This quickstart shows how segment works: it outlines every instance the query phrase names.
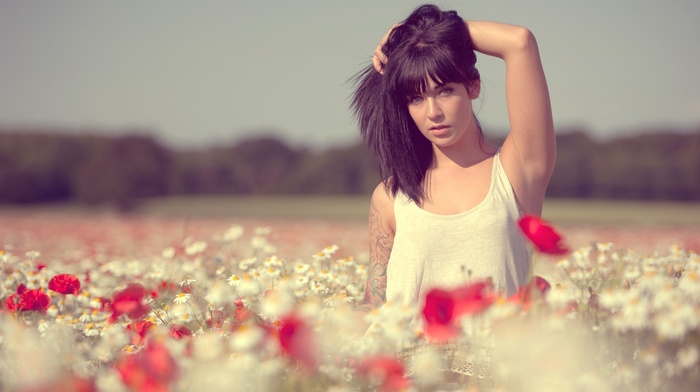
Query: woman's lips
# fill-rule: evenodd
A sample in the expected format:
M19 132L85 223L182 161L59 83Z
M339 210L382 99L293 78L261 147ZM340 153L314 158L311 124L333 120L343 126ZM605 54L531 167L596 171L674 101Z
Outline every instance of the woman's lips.
M450 127L446 125L437 125L439 126L434 126L429 128L429 132L434 135L437 136L441 136L447 133L448 128Z

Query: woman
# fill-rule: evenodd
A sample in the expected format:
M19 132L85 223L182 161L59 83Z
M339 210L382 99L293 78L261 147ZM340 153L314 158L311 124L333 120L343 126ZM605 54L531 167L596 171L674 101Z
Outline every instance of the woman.
M405 21L393 27L376 49L373 64L357 76L357 87L352 103L363 137L378 159L382 181L373 192L369 214L370 260L365 298L366 307L378 307L388 300L419 303L431 287L453 287L472 279L489 279L497 290L512 294L528 280L531 250L518 229L517 221L524 214L541 215L545 191L555 163L555 143L549 95L536 41L531 32L525 28L495 22L465 21L453 11L443 11L431 4L418 7ZM487 141L472 110L472 101L480 95L480 75L476 68L476 51L503 59L506 65L506 96L511 130L500 148Z

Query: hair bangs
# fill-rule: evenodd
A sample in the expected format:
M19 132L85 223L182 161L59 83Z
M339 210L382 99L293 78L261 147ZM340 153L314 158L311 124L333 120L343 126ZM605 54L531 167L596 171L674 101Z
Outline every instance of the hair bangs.
M440 86L449 83L461 83L465 84L469 81L466 74L457 66L457 62L448 48L440 45L426 45L420 50L409 50L403 58L387 70L390 94L398 101L406 101L409 97L422 94L428 89L430 79Z

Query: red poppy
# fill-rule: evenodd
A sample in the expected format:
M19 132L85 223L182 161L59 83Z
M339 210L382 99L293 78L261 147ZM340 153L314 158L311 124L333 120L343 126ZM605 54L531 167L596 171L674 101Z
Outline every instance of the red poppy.
M358 374L362 375L370 379L379 379L381 383L379 387L381 391L397 391L406 390L410 385L409 379L405 377L405 369L402 363L396 357L390 356L372 356L364 359L357 368Z
M9 296L6 299L4 303L6 308L10 311L13 312L17 309L17 303L19 300L19 294L15 293L14 293Z
M427 293L422 313L426 323L425 328L425 332L428 338L432 340L446 340L455 336L458 332L454 325L455 317L454 318L455 302L451 292L438 288L434 288Z
M67 295L69 294L76 295L79 293L81 286L79 279L75 276L70 274L59 274L52 277L49 282L48 288L61 294Z
M115 321L120 315L125 314L132 319L137 319L148 313L149 308L142 303L142 300L146 294L146 289L140 284L133 283L128 285L125 289L118 291L114 296L110 304L110 308L113 312L110 320Z
M165 392L170 390L170 385L178 376L179 372L175 361L164 345L155 343L149 343L144 349L133 355L125 355L117 365L115 369L119 372L124 383L134 391L149 392L161 391Z
M176 324L172 324L170 330L170 335L174 338L179 340L180 339L184 337L188 337L186 338L192 337L193 334L191 330L184 326Z
M519 287L518 292L510 297L508 301L515 303L521 303L524 310L528 310L532 304L533 298L532 289L535 288L537 297L544 297L547 292L551 289L551 286L547 280L539 276L533 276L529 284L523 287Z
M132 344L139 345L143 343L148 332L155 324L149 321L145 320L139 320L127 325L126 330L133 332L132 339Z
M317 363L317 353L312 329L300 318L294 315L288 315L280 320L280 328L278 333L279 343L283 352L292 358L296 360L307 369L312 369L316 367Z
M216 329L220 329L222 326L225 318L225 314L223 311L219 310L213 310L211 311L211 315L206 321L206 323L209 328Z
M27 290L20 294L16 309L20 311L38 311L45 312L50 305L50 299L48 295L40 289L35 290Z
M233 312L233 317L234 323L231 328L235 328L247 322L253 315L253 313L241 303L236 303L236 308Z
M569 249L563 243L562 238L549 223L538 217L527 215L529 216L523 216L519 221L519 225L522 231L525 235L536 247L540 252L555 255L562 255L568 253Z
M464 315L471 315L480 313L485 310L495 301L496 297L492 292L490 292L491 285L485 281L476 281L476 282L455 288L452 292L452 296L455 302L455 317L460 317Z
M481 312L488 308L494 301L496 296L488 292L490 285L484 281L477 281L448 291L438 288L434 288L427 293L422 313L426 323L425 328L426 337L431 340L447 340L458 334L457 322L459 318L465 315L473 315Z

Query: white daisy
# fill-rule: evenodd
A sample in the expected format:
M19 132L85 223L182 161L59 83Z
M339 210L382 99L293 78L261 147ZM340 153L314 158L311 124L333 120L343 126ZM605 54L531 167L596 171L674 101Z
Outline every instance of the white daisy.
M228 242L232 242L238 239L243 235L244 231L243 227L239 225L233 225L224 233L223 237L224 241Z
M308 277L304 275L301 275L296 277L295 282L297 286L297 287L304 286L309 282L309 278Z
M93 323L88 323L90 324L85 325L83 329L83 332L86 336L90 337L99 336L100 334L100 328L95 325L97 324Z
M173 301L173 302L177 304L187 304L191 297L191 294L187 293L178 293Z
M268 242L266 238L262 236L258 235L251 239L251 246L256 249L262 249L268 246Z
M282 271L281 270L280 268L277 268L273 266L271 266L264 269L265 274L270 277L276 278L280 276Z
M411 372L420 384L426 385L433 385L441 382L444 372L440 371L444 365L444 359L438 349L427 349L420 351L411 358L410 368Z
M262 342L264 338L264 332L254 324L247 324L239 327L233 332L229 340L229 347L235 352L245 352L251 350Z
M677 361L679 366L684 369L688 369L695 366L698 361L700 354L697 348L693 345L689 345L679 349L676 355Z
M322 253L327 257L329 257L335 253L339 248L337 245L330 245L323 249L321 252Z
M201 253L205 251L207 247L207 243L203 241L194 241L185 248L185 254L189 255L189 256Z
M216 269L215 274L218 276L222 275L225 271L226 268L224 266L220 266Z
M191 286L192 284L196 282L196 280L194 279L186 279L178 283L180 287L187 285L187 286Z
M264 266L267 267L275 266L277 267L282 266L283 263L281 259L274 255L265 259Z
M303 274L307 272L310 268L310 265L307 264L300 261L295 264L293 269L294 273Z
M240 279L242 278L237 275L233 274L227 280L228 284L233 287L237 287L241 282L242 280Z
M272 231L271 227L257 227L255 230L255 234L260 236L264 236L269 235Z
M39 251L33 250L25 253L25 255L28 259L33 260L35 260L39 258L41 254Z
M166 259L171 259L175 256L176 252L175 248L171 247L168 247L162 250L161 256Z
M79 316L79 321L83 323L87 323L91 321L92 319L91 312L87 311L83 311L80 317Z
M240 269L244 271L249 269L250 267L256 263L257 259L253 257L254 258L244 258L244 259L240 261L238 265Z

